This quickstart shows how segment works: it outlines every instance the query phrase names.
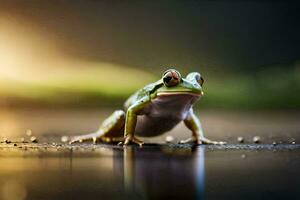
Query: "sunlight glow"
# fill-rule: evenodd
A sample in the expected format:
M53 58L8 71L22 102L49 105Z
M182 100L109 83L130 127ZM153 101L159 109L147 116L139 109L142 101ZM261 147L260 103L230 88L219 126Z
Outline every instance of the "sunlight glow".
M133 91L137 88L154 79L151 74L140 70L112 63L89 61L76 57L76 58L68 56L58 48L59 45L48 35L39 31L37 27L21 20L12 19L7 16L0 16L0 93L2 96L12 94L29 95L25 88L45 87L49 89L64 89L67 91L83 92L96 91L106 95L116 95ZM47 91L42 89L39 93L33 92L30 96L41 95Z

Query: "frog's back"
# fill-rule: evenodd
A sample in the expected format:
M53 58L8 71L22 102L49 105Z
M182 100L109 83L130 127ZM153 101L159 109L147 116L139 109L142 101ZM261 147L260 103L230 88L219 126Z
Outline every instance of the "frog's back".
M159 81L152 83L149 84L140 89L133 94L128 98L124 104L124 109L126 112L128 108L133 104L146 96L149 96L151 92L161 81L159 79Z

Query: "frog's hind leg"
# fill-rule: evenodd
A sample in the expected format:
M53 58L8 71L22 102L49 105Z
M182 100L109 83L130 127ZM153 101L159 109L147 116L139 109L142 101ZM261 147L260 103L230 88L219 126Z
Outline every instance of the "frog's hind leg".
M103 122L100 127L96 132L84 135L75 136L71 137L69 144L70 143L71 144L75 142L82 142L88 140L93 140L93 143L95 143L99 140L110 143L111 142L117 142L123 138L123 134L125 125L125 112L121 110L117 110L112 114L104 121Z

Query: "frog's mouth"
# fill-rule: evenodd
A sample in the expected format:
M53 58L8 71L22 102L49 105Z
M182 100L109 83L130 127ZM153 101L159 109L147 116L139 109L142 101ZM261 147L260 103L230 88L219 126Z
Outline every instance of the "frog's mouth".
M158 92L156 97L154 100L156 103L156 105L159 105L166 109L170 108L170 105L175 108L179 108L183 109L184 108L188 105L190 105L194 104L197 100L201 98L201 93L197 93L190 91L171 91L160 91L162 92Z
M169 96L178 95L176 96L183 95L188 95L195 96L199 97L204 95L203 91L200 92L202 93L196 93L188 91L183 91L185 92L181 91L180 92L178 91L171 91L173 92L167 91L169 92L159 92L158 91L157 96Z

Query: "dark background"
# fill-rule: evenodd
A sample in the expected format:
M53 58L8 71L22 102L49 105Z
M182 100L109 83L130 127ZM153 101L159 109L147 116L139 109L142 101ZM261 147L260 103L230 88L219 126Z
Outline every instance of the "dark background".
M206 80L207 97L202 105L217 107L249 107L296 108L300 106L299 100L300 76L299 60L300 56L300 23L299 4L285 1L139 1L58 1L6 1L0 0L0 13L9 21L13 21L38 35L44 38L38 42L39 52L44 52L43 45L44 41L55 47L55 51L62 57L75 58L90 62L102 62L115 64L149 73L154 76L138 83L127 92L121 95L103 95L100 90L87 93L74 91L74 96L88 96L83 101L100 102L110 98L123 100L133 91L151 80L155 81L166 68L174 67L184 74L190 71L200 71ZM18 99L25 100L29 98L10 96L5 93L4 97L9 96L8 102ZM47 97L47 102L61 102L52 100ZM37 102L43 102L45 98L41 98ZM126 69L122 74L126 78ZM67 104L74 104L71 99ZM21 37L27 37L20 32ZM81 68L88 68L87 64ZM67 88L62 92L68 92ZM54 67L49 64L48 68ZM76 104L82 102L78 100Z

